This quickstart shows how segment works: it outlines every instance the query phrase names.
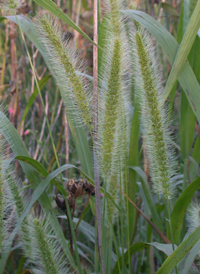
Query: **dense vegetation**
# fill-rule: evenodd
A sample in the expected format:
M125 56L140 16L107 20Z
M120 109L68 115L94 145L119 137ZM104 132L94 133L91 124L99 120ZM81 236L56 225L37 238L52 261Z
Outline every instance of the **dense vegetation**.
M200 185L200 95L200 0L165 1L107 0L103 1L29 0L0 0L1 15L0 20L0 95L1 99L0 112L0 273L167 273L199 273L200 225L199 189Z

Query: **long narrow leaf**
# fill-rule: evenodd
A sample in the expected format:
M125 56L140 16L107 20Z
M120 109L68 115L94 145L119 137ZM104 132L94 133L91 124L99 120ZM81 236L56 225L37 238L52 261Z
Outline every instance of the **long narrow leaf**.
M192 46L194 42L198 31L200 27L200 15L199 17L200 11L200 0L198 0L198 1L195 8L190 20L187 26L186 30L179 48L174 61L172 68L165 87L165 96L167 97L170 93L180 72L184 65L185 61L187 58Z
M134 253L144 250L143 249L148 247L148 244L147 243L139 242L137 243L136 243L130 246L129 250L126 251L123 258L124 258L124 264L126 265L128 262L128 258L130 252L131 257ZM113 271L112 274L116 274L119 273L118 269L118 265L119 263L121 268L122 264L122 257L121 255L118 259L118 261L116 263Z
M162 265L160 269L155 273L157 274L167 274L171 272L181 259L183 259L197 242L200 238L200 227L198 227L187 239L178 246L175 250L165 261Z

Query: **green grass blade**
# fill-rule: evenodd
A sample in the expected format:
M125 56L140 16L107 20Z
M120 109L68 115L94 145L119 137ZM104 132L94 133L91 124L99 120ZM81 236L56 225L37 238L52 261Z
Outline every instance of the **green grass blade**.
M140 11L132 10L123 11L123 13L134 19L146 27L149 32L154 36L159 44L162 48L166 55L170 63L173 64L179 45L173 36L158 22L146 13ZM194 113L198 121L200 122L200 107L199 109L200 101L200 87L193 71L189 63L185 61L184 65L178 76L178 79L186 95Z
M15 159L25 162L32 165L43 177L47 177L49 174L45 168L44 168L42 164L35 160L29 157L23 156L19 156L15 157ZM53 180L52 181L52 182L62 194L67 196L68 195L66 191L63 186L58 183L57 181ZM76 168L75 166L72 167Z
M7 18L5 17L0 17L0 22L1 22L5 19Z
M63 12L52 0L34 0L37 4L41 6L45 9L48 10L63 21L64 22L70 26L75 30L78 32L95 45L96 45L87 35L87 34L80 29L68 16L64 13Z
M162 265L160 269L155 273L157 274L168 274L173 270L180 260L184 258L192 248L197 242L200 238L200 227L198 227L187 239L178 246L175 250L165 261Z
M189 176L191 181L194 181L196 177L200 175L199 165L194 163L191 160L190 165L190 170L189 168L190 173ZM199 137L197 137L195 142L192 154L192 158L198 163L200 162L200 152L199 154L200 148L200 141Z
M14 152L15 156L24 156L29 157L28 151L27 150L25 146L18 133L7 117L1 112L0 113L0 132L5 138ZM74 260L72 257L67 244L59 223L55 214L52 207L48 197L46 193L44 193L40 196L39 201L42 207L46 214L47 214L51 211L52 213L51 218L53 227L56 232L56 236L58 239L63 249L69 260L70 264L75 266ZM35 169L28 164L23 162L21 162L21 167L22 165L23 170L27 177L33 189L35 189L41 181L39 175ZM2 274L9 254L7 252L2 258L0 262L0 274Z
M181 98L181 114L180 131L181 151L183 160L188 158L189 157L193 142L194 132L195 128L196 118L193 112L191 107L188 102L186 95L182 91Z
M190 203L193 196L196 190L198 190L200 187L200 177L199 177L189 185L181 194L176 202L172 212L171 215L171 221L172 229L173 233L174 243L177 244L179 243L179 239L182 226L184 218L186 211L187 208Z
M181 93L181 116L180 131L181 151L183 159L184 160L188 158L192 147L196 120L193 112L191 107L190 106L186 96L182 91ZM192 1L187 2L183 0L182 4L181 13L181 17L180 19L177 37L177 41L180 43L182 39L191 15L192 11L193 11L191 5ZM189 62L194 72L196 77L198 76L198 71L196 68L196 64L200 63L199 62L198 53L199 49L200 48L196 47L197 39L195 39L195 41L189 54L188 59ZM187 180L187 178L185 178L185 183Z
M169 76L165 87L165 95L167 98L171 91L180 72L183 67L194 42L198 31L200 27L200 15L199 17L200 11L200 0L198 0L196 6L187 26L186 30L184 35L177 53Z
M130 246L129 250L127 250L124 254L124 263L125 265L128 264L128 254L130 253L131 257L134 253L144 250L143 249L148 247L149 245L147 243L139 242L138 243L134 243L134 244ZM112 274L117 274L119 273L118 269L118 265L119 263L121 268L122 266L122 256L118 258L118 260L115 265Z
M193 261L194 261L199 252L200 246L200 241L198 241L193 247L190 251L190 253L182 260L180 262L178 266L178 273L185 274L191 273L190 270L193 270L192 274L198 274L199 272L197 268L196 269L192 268Z
M25 118L29 110L37 96L39 91L38 90L36 86L34 90L34 91L31 96L27 104L21 119L19 126L20 126L23 121ZM52 76L50 75L48 75L44 77L38 82L40 90L42 89L47 82Z
M148 183L148 181L146 175L142 169L138 167L129 167L132 169L136 171L141 178L142 179L141 182L144 193L150 210L152 217L154 223L161 232L162 230L162 228L161 221L158 214L153 201L150 189Z

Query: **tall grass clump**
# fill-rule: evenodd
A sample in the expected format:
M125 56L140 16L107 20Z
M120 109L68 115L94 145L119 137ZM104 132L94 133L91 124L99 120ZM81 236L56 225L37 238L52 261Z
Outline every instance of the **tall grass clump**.
M90 111L91 105L91 98L89 90L89 85L86 80L81 74L85 72L83 68L83 64L79 61L79 57L72 48L68 40L66 40L59 26L58 20L52 15L48 14L44 15L38 15L35 19L35 26L37 33L40 38L45 50L46 60L48 60L48 65L51 72L55 78L60 88L61 94L67 110L69 115L75 119L77 123L81 125L83 124L92 130L92 116ZM79 74L76 72L79 71Z
M174 196L175 187L172 180L172 177L175 173L175 161L171 146L171 140L166 117L166 111L162 104L162 97L163 91L161 77L155 58L153 51L152 41L146 32L139 30L136 34L136 59L138 55L138 72L136 75L136 84L138 92L137 96L139 96L141 104L144 132L144 138L147 151L150 168L150 170L153 186L156 192L160 195L164 195L166 199L170 199Z

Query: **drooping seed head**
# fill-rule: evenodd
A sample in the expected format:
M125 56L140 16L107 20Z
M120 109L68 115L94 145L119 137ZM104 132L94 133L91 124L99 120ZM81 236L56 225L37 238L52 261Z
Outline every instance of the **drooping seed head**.
M89 94L89 87L86 82L84 78L83 74L77 74L77 70L82 69L79 61L68 42L64 40L64 37L58 25L58 21L51 15L37 16L35 25L37 32L41 39L43 45L45 49L43 53L47 55L48 62L47 65L55 78L60 88L62 97L65 104L66 108L71 110L71 114L74 119L79 120L80 124L84 123L91 131L92 127L92 117L90 109L91 107L90 101L91 97Z

